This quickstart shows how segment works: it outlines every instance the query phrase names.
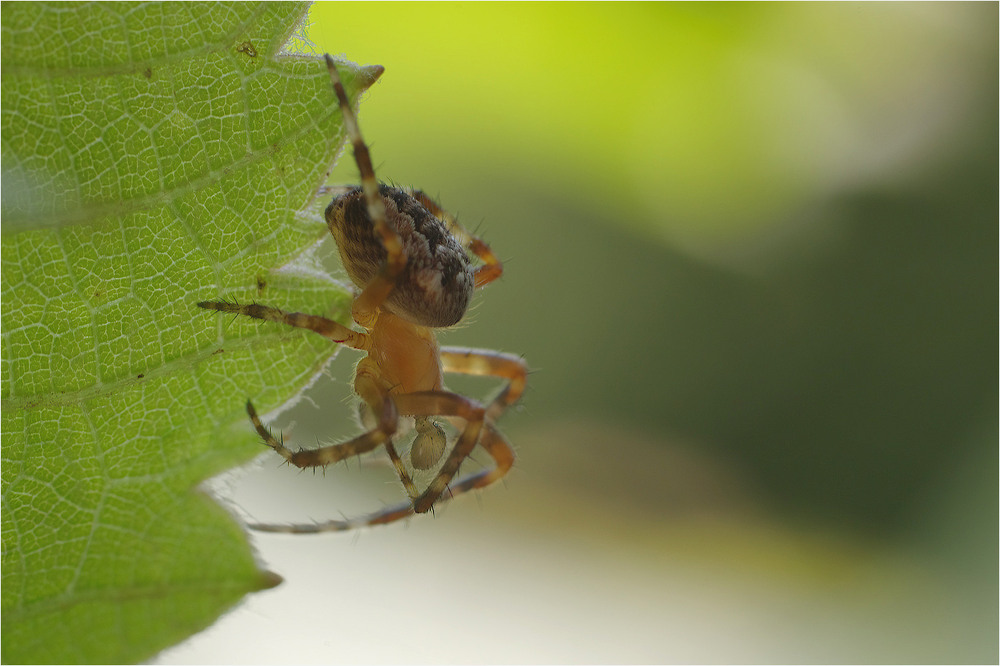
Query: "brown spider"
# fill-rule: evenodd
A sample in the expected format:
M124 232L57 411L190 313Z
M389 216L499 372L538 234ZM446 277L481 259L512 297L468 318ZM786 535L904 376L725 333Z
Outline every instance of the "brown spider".
M298 468L318 468L384 446L411 501L355 519L300 525L254 524L253 529L275 532L312 533L389 523L416 513L427 513L446 490L452 496L489 485L504 476L514 463L514 451L494 424L505 409L517 401L525 389L526 367L519 357L494 351L438 346L433 328L453 326L464 317L474 289L486 285L502 275L501 263L485 243L468 232L421 191L399 189L377 183L369 153L332 59L327 54L326 61L361 178L361 186L343 190L324 211L348 275L361 290L353 302L352 317L365 331L356 331L321 316L285 312L274 307L213 301L197 303L202 308L272 321L308 330L367 354L357 365L353 387L369 410L373 428L344 443L293 452L266 429L249 400L246 407L256 431L268 446ZM454 423L461 433L426 489L420 493L392 443L401 416L414 416L416 433L409 455L415 469L429 469L439 463L446 447L446 434L432 416ZM443 372L497 376L509 381L489 406L444 389ZM496 465L451 483L461 465L478 443L493 459ZM465 250L470 251L483 262L474 269Z

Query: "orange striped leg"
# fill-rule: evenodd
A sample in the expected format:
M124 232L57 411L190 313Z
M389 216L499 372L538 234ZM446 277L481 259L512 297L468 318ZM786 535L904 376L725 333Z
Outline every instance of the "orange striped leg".
M363 516L351 519L335 519L309 524L292 524L252 523L248 526L254 530L272 533L313 534L352 530L365 527L392 523L410 516L414 513L412 502L406 502Z
M327 466L349 457L365 453L389 441L397 426L398 416L393 401L386 396L381 404L379 424L373 429L346 442L310 450L292 451L283 445L283 438L275 438L262 423L251 402L247 402L246 408L255 429L264 442L291 464L302 469Z
M416 513L424 513L430 510L434 503L446 489L462 463L469 455L479 440L485 417L485 409L475 401L453 393L441 391L425 391L394 396L400 414L419 416L454 416L466 421L466 426L447 458L426 490L413 501L413 508Z
M385 205L380 195L368 147L365 142L334 63L330 55L325 55L326 62L348 136L351 142L355 159L360 172L361 186L365 196L369 218L387 253L385 262L371 282L367 284L353 304L352 313L354 320L361 325L370 328L376 319L378 307L385 301L395 286L396 280L405 267L407 260L400 235L386 222Z
M461 480L452 485L449 493L453 496L472 490L485 487L504 477L515 461L515 454L509 443L494 424L506 408L515 403L525 391L527 369L522 359L514 355L488 350L452 347L443 347L440 354L444 371L465 374L495 376L507 379L508 383L486 410L486 424L479 443L490 455L496 463L494 468L484 470Z
M511 354L491 350L455 347L441 347L440 354L443 368L445 372L485 376L494 376L507 379L508 383L487 408L487 420L495 422L509 406L518 401L526 387L527 367L521 357Z
M241 305L236 303L209 301L204 301L197 304L201 308L280 323L293 327L312 331L334 342L346 345L354 349L365 350L368 342L368 336L364 333L352 330L335 321L319 316L300 313L288 313L273 307L256 304Z
M457 481L448 488L448 493L451 498L471 490L483 488L503 478L511 468L515 460L515 453L506 438L500 433L492 423L486 422L479 443L489 454L493 459L496 465L492 468L488 468Z
M378 424L371 430L347 442L310 451L291 452L264 427L248 402L248 410L257 432L267 444L292 464L301 467L313 467L333 463L350 456L370 451L380 444L384 445L409 496L414 499L419 494L391 440L398 424L398 411L394 402L381 386L378 380L378 368L374 361L367 357L358 362L355 377L355 391L367 403L373 414L378 414ZM346 520L334 520L313 524L250 524L251 528L259 531L289 533L315 533L345 530L363 526L392 522L413 514L412 501L361 518Z
M369 526L391 523L412 515L414 511L412 498L418 497L418 492L390 438L386 438L384 442L387 452L395 467L411 500L376 512L352 519L336 519L310 524L253 523L248 526L257 531L276 533L311 534L344 531ZM397 414L391 400L386 400L392 407L393 415ZM267 442L268 437L258 427L258 431ZM383 421L387 417L383 413ZM359 363L359 370L363 367Z
M471 490L485 487L505 476L514 463L515 455L508 442L492 423L482 421L482 409L475 402L453 394L434 392L421 394L409 394L397 397L401 413L425 411L433 411L436 416L452 412L461 418L479 419L476 423L482 426L482 430L466 428L438 476L424 494L408 502L398 504L370 514L352 519L337 519L311 524L250 524L251 528L260 531L283 533L324 533L392 523L418 512L426 512L447 488L451 498ZM495 467L481 471L459 480L448 488L448 484L462 462L474 446L477 434L481 445L495 461ZM412 498L417 494L406 482L409 478L393 446L388 439L385 446Z
M436 477L424 493L404 504L399 504L359 518L342 520L331 520L309 525L251 524L251 528L259 531L293 533L317 533L347 530L362 527L391 523L414 514L427 512L444 491L462 463L479 439L482 432L484 409L476 402L458 395L445 392L431 391L394 396L394 400L401 414L420 416L438 415L443 416L453 416L466 420L467 425L455 446ZM386 448L412 498L416 492L403 465L390 440L386 440ZM497 453L491 436L487 450L498 459L498 469L505 465L504 472L513 461L512 452L508 462L504 462L503 452ZM458 494L472 487L481 487L481 483L472 485L485 474L481 472L458 483ZM261 434L266 440L271 437L265 430Z
M412 500L418 497L419 493L409 473L394 446L391 440L386 440L385 445L386 449L392 463L408 495Z

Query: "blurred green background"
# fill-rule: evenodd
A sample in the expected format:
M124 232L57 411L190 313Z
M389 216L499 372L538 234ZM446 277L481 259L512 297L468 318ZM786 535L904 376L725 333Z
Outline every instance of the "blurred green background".
M534 370L523 404L500 423L518 449L519 463L504 489L412 522L393 544L400 585L380 590L368 617L356 598L332 593L359 623L389 609L440 607L439 631L426 630L385 659L411 661L997 661L997 483L998 13L997 4L318 4L311 9L309 34L318 50L387 69L362 103L360 119L381 179L423 188L488 240L507 267L504 278L479 295L469 323L443 336L443 342L521 352ZM478 562L492 535L506 534L507 556L572 568L542 545L562 540L559 553L609 549L601 565L580 564L595 607L616 607L622 629L652 622L649 629L600 647L594 633L615 634L613 621L575 618L571 599L558 616L579 630L524 628L507 614L478 629L509 637L463 653L451 606L475 613L502 571L483 570L484 581L456 580L447 560L416 576L408 563L426 528ZM355 357L345 353L282 425L332 441L353 433L349 407L341 408ZM650 558L646 587L695 566L709 583L645 607L616 582L633 557ZM731 620L769 614L761 596L712 605L747 580L788 591L793 609L731 641ZM352 547L343 537L272 542L291 551L319 545L316 557L339 563L390 538L371 532ZM261 518L301 521L300 475L276 469L288 510ZM351 512L328 494L344 477L317 479L312 517ZM342 660L344 646L318 639L318 651L294 653L297 660ZM673 614L703 618L688 637L670 634ZM427 599L421 584L433 590L471 588L468 600ZM330 180L356 182L356 168L347 154ZM267 562L296 586L283 554ZM505 524L471 538L464 511L474 525ZM487 385L470 381L449 385L481 396ZM370 646L346 658L379 661Z
M446 337L448 343L490 345L522 353L537 370L525 405L534 420L581 415L662 436L682 436L745 470L781 512L881 534L905 531L928 512L927 494L971 464L996 472L997 336L997 7L978 5L529 5L367 6L319 4L312 11L312 37L321 48L387 69L363 105L362 121L382 177L427 189L488 239L508 265L504 282L482 294L471 326ZM625 439L607 449L609 466L629 464ZM345 158L333 180L356 181L356 166Z

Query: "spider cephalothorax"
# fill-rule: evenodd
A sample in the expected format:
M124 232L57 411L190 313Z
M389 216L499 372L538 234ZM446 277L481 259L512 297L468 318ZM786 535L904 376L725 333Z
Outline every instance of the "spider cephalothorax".
M447 490L450 496L488 485L503 477L514 463L514 453L495 423L504 410L519 399L525 388L526 368L519 356L486 350L439 347L433 329L450 326L463 318L474 291L501 276L503 266L485 243L471 234L423 192L377 184L369 153L331 57L325 58L361 177L361 186L343 190L326 209L326 221L336 241L345 270L360 290L352 305L352 317L365 331L358 331L321 316L287 312L259 304L242 305L223 301L203 301L198 306L303 328L365 353L355 370L354 389L363 402L369 430L346 442L311 450L291 451L263 425L250 401L246 406L254 427L264 442L290 463L300 468L321 467L384 446L411 500L358 519L301 525L256 524L255 529L283 532L323 532L391 522L412 514L429 511ZM443 378L444 372L497 376L508 382L488 406L445 389ZM410 449L411 467L421 470L438 469L424 491L419 490L393 443L402 416L413 417L416 434ZM460 466L478 444L493 458L495 466L454 481ZM437 421L451 423L459 432L446 456L447 434ZM475 267L469 257L470 251L480 262Z

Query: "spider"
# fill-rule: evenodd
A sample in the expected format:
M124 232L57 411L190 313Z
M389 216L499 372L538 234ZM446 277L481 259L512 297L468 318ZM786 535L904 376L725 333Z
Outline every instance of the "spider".
M410 500L358 518L309 524L252 524L253 529L272 532L312 533L391 523L411 515L428 512L447 490L450 497L488 485L504 477L514 462L514 452L495 424L502 413L519 399L525 389L527 368L519 356L487 350L438 346L434 329L458 324L466 312L474 290L500 278L503 265L484 242L464 229L455 219L420 190L394 188L377 182L370 156L331 56L324 56L360 174L360 186L342 189L326 209L325 217L349 277L360 290L352 303L352 318L363 330L356 330L321 316L285 311L264 305L210 301L198 302L198 307L302 328L366 354L356 366L353 387L366 409L369 430L348 441L311 450L291 451L264 426L250 400L245 407L259 438L289 463L303 469L325 466L384 446ZM443 372L495 376L508 381L496 397L487 405L444 389ZM413 417L416 434L410 449L410 463L416 470L439 468L427 487L421 493L392 442L403 416ZM453 482L460 467L478 443L491 457L495 465ZM460 433L446 458L447 436L438 419L452 423ZM478 257L480 264L474 267L466 251Z

